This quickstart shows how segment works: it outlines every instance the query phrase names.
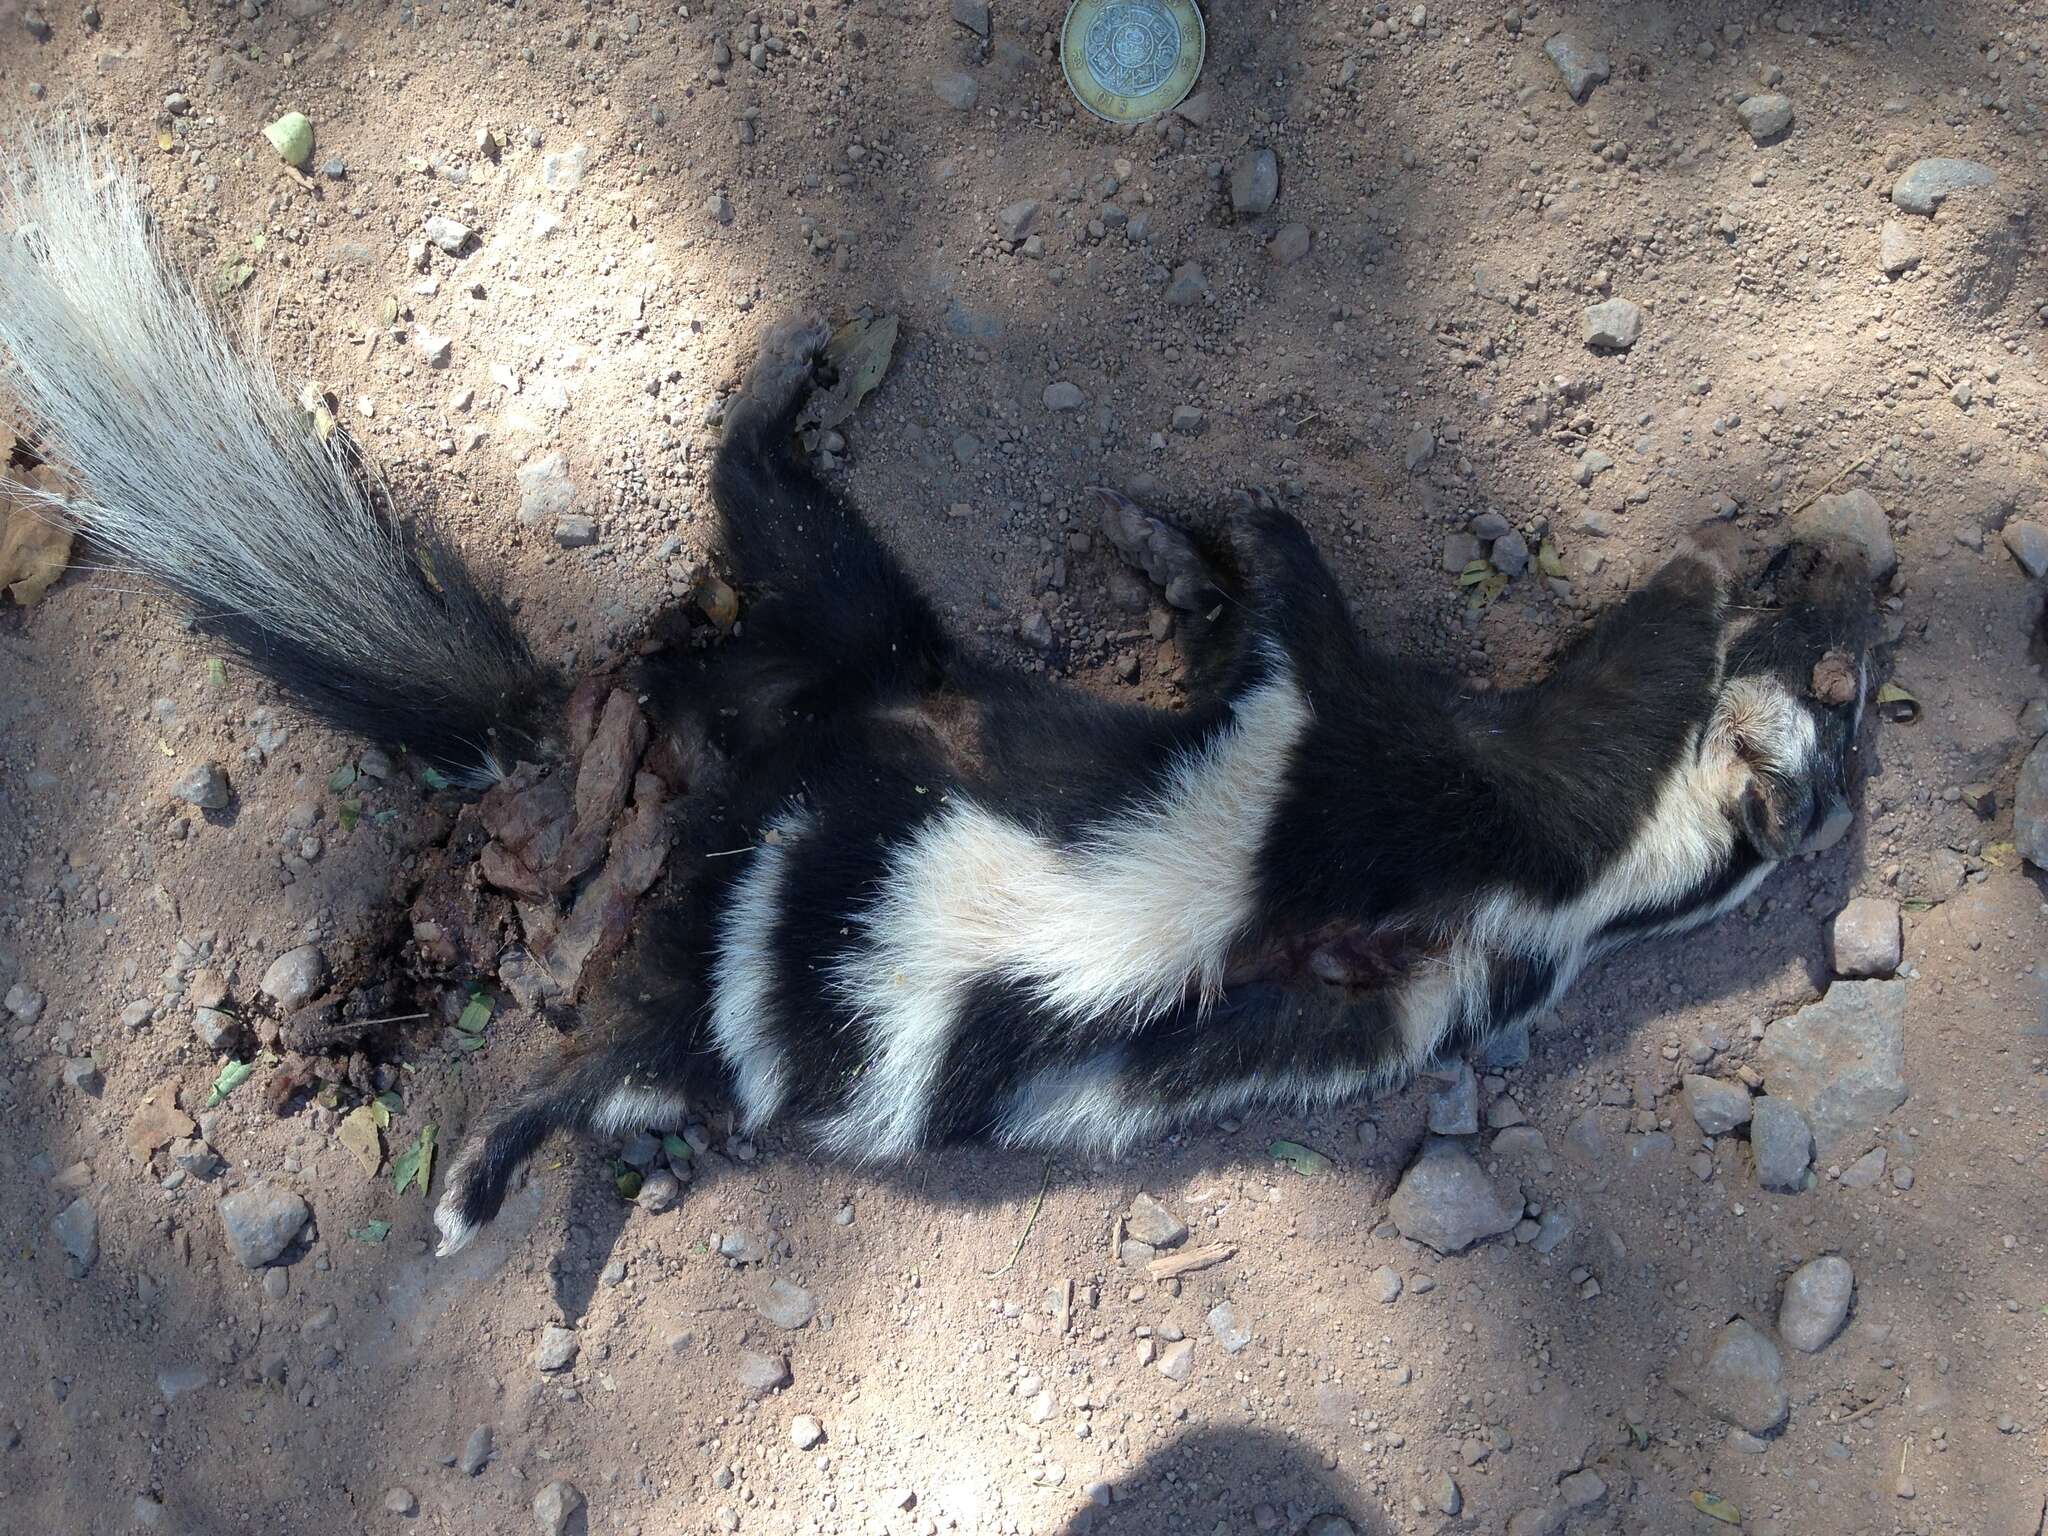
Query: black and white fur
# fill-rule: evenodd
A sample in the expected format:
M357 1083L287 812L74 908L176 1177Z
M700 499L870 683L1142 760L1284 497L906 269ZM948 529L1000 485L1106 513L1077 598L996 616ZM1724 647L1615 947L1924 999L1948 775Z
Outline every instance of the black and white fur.
M1188 1118L1266 1103L1309 1105L1376 1089L1550 1005L1588 961L1633 938L1686 929L1728 910L1787 856L1842 831L1869 644L1870 585L1859 557L1838 548L1788 547L1764 573L1769 606L1749 606L1724 539L1693 543L1610 613L1538 687L1485 695L1366 644L1304 529L1268 498L1253 496L1202 549L1215 600L1185 626L1195 680L1177 713L1114 704L969 657L865 522L791 452L791 432L824 332L796 325L773 335L733 408L712 481L728 559L749 600L745 642L655 661L645 681L665 729L713 749L726 765L716 809L741 856L697 863L585 1025L594 1043L540 1081L462 1147L435 1215L450 1253L495 1213L520 1165L555 1130L669 1127L708 1094L729 1095L744 1127L796 1120L834 1155L891 1160L949 1140L1120 1149ZM131 287L179 314L146 330L132 365L144 377L245 367L207 341L191 298L166 276L103 291L71 246L18 241L0 273L0 340L15 356L37 427L86 492L70 515L137 565L218 610L210 534L189 506L133 485L154 455L197 456L118 408L125 390L43 382L66 369L106 365L71 334L124 324ZM472 644L472 611L421 616L414 587L394 573L354 573L355 609L381 610L344 646L303 625L270 653L272 615L319 603L332 569L259 568L260 594L237 599L255 656L316 657L308 703L346 724L447 751L411 709L368 718L346 701L423 687L418 631L397 647L383 609L403 612L440 657ZM346 468L302 451L240 374L206 384L226 518L237 545L275 538L320 566ZM447 667L432 685L457 694L447 718L537 729L514 705L546 689L491 608L483 665ZM143 274L161 263L137 221L103 227L121 192L48 191L75 167L44 157L29 209L101 222L83 238ZM1854 669L1856 697L1830 706L1810 685L1830 652ZM286 495L272 476L308 457L320 495Z

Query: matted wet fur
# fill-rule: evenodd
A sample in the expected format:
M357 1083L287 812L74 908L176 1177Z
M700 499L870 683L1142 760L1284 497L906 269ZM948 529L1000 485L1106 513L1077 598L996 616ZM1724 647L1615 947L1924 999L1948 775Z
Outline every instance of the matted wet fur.
M709 862L646 934L584 1048L464 1145L436 1214L449 1252L495 1213L518 1166L554 1130L670 1128L709 1094L732 1100L743 1128L793 1118L830 1154L894 1159L946 1140L1118 1148L1186 1119L1269 1101L1303 1106L1377 1088L1549 1006L1590 959L1631 938L1685 929L1728 910L1789 854L1841 835L1868 672L1870 578L1854 550L1801 544L1778 551L1744 601L1731 529L1707 530L1599 622L1539 686L1486 695L1365 643L1305 530L1270 497L1254 494L1206 541L1117 498L1118 525L1177 571L1205 571L1209 590L1183 625L1194 681L1179 713L1112 703L967 657L866 523L792 452L791 430L824 330L799 323L771 334L729 422L712 480L727 556L749 600L746 643L654 663L657 720L713 742L727 763L718 837L745 851Z

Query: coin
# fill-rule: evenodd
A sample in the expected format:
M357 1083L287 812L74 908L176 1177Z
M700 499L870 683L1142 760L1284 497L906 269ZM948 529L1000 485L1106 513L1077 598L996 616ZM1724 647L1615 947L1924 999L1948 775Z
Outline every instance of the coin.
M1205 54L1205 26L1194 0L1074 0L1063 24L1061 48L1064 73L1077 99L1094 115L1116 123L1137 123L1169 111L1186 97L1199 75Z

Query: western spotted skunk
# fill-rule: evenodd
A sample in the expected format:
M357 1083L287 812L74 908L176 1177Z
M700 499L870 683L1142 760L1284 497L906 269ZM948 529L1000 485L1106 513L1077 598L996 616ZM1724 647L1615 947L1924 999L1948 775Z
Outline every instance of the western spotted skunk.
M1193 680L1179 712L1120 705L977 660L864 522L791 448L792 429L824 331L794 324L771 335L728 419L711 478L727 562L749 600L744 643L656 660L645 683L666 729L696 733L724 758L722 811L746 852L704 862L643 940L638 980L598 1000L598 1042L549 1072L461 1148L435 1215L448 1253L494 1215L519 1166L555 1130L668 1128L704 1093L728 1093L745 1127L788 1118L848 1158L902 1158L941 1141L1118 1149L1186 1119L1267 1103L1309 1105L1376 1089L1550 1005L1591 959L1631 939L1694 927L1739 903L1783 858L1841 835L1867 678L1871 588L1859 555L1827 546L1781 548L1748 601L1725 537L1691 539L1532 688L1485 694L1365 642L1306 531L1269 497L1251 496L1205 541L1120 502L1122 525L1199 573L1207 614L1185 625ZM562 689L450 552L386 515L341 456L313 439L252 353L233 347L160 254L133 186L105 174L79 140L29 136L7 183L0 291L4 384L79 493L61 512L118 564L155 578L311 710L487 785L548 735Z

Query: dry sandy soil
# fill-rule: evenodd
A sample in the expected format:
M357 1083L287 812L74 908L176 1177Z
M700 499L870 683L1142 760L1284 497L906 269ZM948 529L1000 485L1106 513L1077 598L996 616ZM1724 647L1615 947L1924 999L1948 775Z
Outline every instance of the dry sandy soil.
M708 1105L680 1204L658 1213L619 1198L620 1147L557 1146L471 1251L435 1262L425 1197L366 1174L317 1103L273 1115L255 1078L200 1114L223 1059L194 1030L208 970L248 1019L273 960L309 941L338 969L374 956L454 808L403 773L328 788L363 752L208 650L165 599L80 573L26 612L0 606L0 990L14 989L0 1062L0 1526L11 1531L436 1531L751 1532L1703 1532L1802 1533L2036 1533L2048 1484L2042 878L2013 855L2014 777L2041 724L2040 592L2001 539L2009 522L2048 518L2041 211L2048 8L1981 1L1774 13L1735 6L1210 5L1208 66L1187 115L1125 133L1076 114L1053 62L1058 6L998 0L986 43L933 0L784 5L346 4L0 0L0 121L75 106L136 162L178 259L206 285L241 261L281 381L325 388L411 510L434 516L513 595L543 652L576 667L619 656L697 577L715 408L764 322L795 306L903 317L895 370L848 428L843 480L979 646L1093 689L1174 695L1171 624L1094 533L1093 482L1196 508L1247 482L1283 487L1340 569L1367 632L1495 683L1529 677L1693 520L1720 512L1764 540L1819 493L1867 488L1900 551L1887 614L1920 723L1873 725L1856 828L1710 930L1605 962L1537 1032L1528 1061L1481 1071L1486 1131L1462 1139L1502 1197L1553 1217L1447 1256L1399 1235L1388 1201L1422 1134L1427 1086L1339 1112L1200 1127L1116 1164L959 1151L895 1173L823 1165L783 1134L740 1146ZM1903 1103L1853 1123L1796 1194L1760 1189L1745 1131L1703 1136L1679 1077L1758 1075L1767 1031L1830 987L1830 922L1859 893L1903 908ZM370 1083L397 1093L387 1160L432 1124L445 1144L558 1045L553 1026L502 999L476 1051L446 1022L461 993L429 990ZM1562 559L1473 608L1443 545L1490 509ZM1702 1374L1737 1317L1782 1361L1783 1426L1752 1436ZM1848 1325L1815 1354L1775 1340L1786 1277L1825 1252L1854 1269ZM302 1195L313 1218L268 1269L229 1252L219 1202L255 1186ZM1141 1191L1231 1258L1167 1280L1117 1242ZM1886 200L1907 164L1937 154L1982 162L1998 179L1920 217ZM552 518L522 523L517 472L554 452L596 539L567 549ZM1611 76L1575 102L1542 47L1562 27L1609 55ZM134 1155L129 1133L174 1090L208 1143ZM288 178L257 132L289 108L318 125L310 178ZM1278 200L1261 215L1233 211L1229 169L1256 147L1277 153ZM1581 310L1612 295L1644 310L1631 351L1585 346ZM208 758L228 766L230 808L201 816L168 792ZM1790 132L1758 146L1733 107L1769 87L1794 104ZM775 1282L810 1293L816 1317L787 1331L759 1310ZM475 230L458 257L417 244L436 213ZM1887 218L1919 249L1917 265L1879 270ZM1267 1156L1281 1137L1329 1157L1311 1177ZM999 212L1038 201L1030 247L1005 239ZM933 82L953 71L975 86L962 111Z

